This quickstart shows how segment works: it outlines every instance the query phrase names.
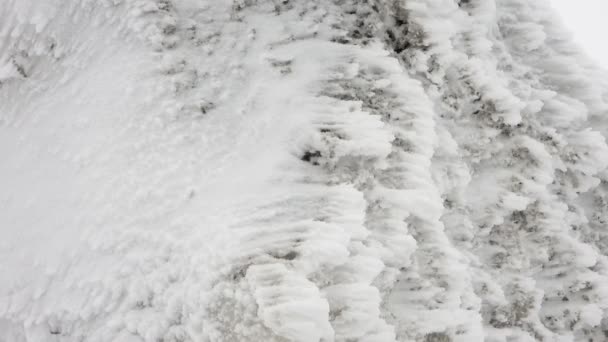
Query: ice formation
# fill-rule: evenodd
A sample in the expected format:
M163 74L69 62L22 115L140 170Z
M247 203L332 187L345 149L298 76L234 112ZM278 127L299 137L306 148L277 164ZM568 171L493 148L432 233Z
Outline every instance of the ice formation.
M233 342L380 342L413 341L428 342L607 341L608 330L608 77L582 54L545 0L3 0L0 8L0 341Z

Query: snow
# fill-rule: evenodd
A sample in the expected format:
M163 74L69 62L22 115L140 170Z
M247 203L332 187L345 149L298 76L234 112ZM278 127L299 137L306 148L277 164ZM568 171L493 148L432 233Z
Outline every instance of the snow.
M603 72L574 46L547 1L507 0L314 1L112 0L49 1L7 0L0 8L0 318L0 341L369 341L602 341L608 329L608 186L608 122L608 94Z

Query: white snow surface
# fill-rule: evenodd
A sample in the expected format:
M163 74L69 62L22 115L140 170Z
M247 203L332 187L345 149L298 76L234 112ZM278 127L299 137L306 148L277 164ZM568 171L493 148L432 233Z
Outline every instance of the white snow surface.
M223 341L372 342L413 341L429 342L602 341L608 340L608 78L577 47L546 0L2 0L0 7L0 342L88 341L149 342Z

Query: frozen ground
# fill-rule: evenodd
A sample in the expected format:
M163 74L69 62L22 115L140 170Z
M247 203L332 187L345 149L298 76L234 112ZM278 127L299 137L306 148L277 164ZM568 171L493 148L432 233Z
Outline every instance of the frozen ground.
M54 0L2 0L0 10L0 342L145 341L353 342L416 341L428 342L605 341L608 337L608 114L608 84L605 72L594 67L573 43L545 1L527 0Z

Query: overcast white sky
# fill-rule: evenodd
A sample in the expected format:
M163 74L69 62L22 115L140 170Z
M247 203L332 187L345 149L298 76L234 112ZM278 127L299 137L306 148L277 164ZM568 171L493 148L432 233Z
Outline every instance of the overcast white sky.
M572 30L580 44L586 49L587 53L604 67L608 69L608 0L550 0L554 6L561 14L568 27Z

